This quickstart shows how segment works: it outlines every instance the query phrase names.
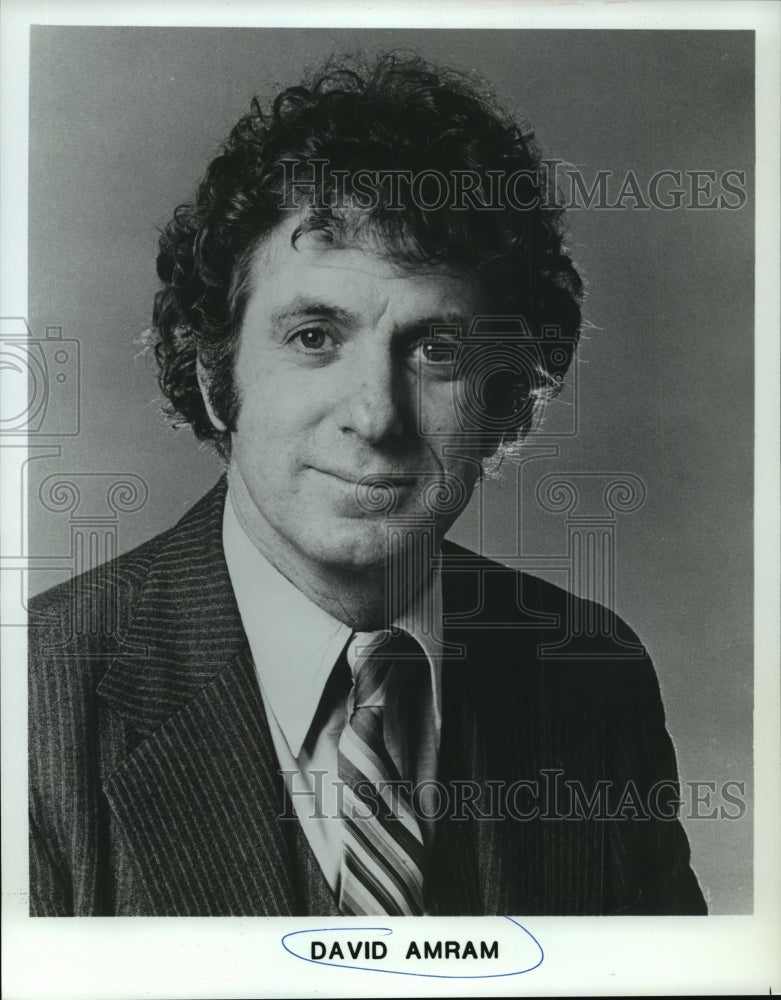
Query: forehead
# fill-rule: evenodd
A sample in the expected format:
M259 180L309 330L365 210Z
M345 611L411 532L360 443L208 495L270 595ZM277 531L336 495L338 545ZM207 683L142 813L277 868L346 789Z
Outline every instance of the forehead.
M331 234L316 230L295 233L301 223L301 214L295 213L278 224L260 243L253 257L250 280L250 299L265 301L270 306L278 306L287 298L318 293L349 300L355 308L371 312L381 311L391 304L398 306L423 307L437 313L471 313L476 309L479 292L477 284L468 274L443 264L425 264L412 268L396 262L390 258L383 244L363 230L351 239L332 239Z

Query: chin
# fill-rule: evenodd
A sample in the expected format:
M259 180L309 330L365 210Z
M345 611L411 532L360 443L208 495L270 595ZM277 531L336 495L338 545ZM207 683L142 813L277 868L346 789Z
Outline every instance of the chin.
M402 549L408 550L413 542L409 537L409 528L404 526L402 538L394 531L389 539L388 523L384 518L373 521L360 521L352 518L342 530L330 532L330 538L322 534L310 550L310 555L323 564L344 570L371 573L384 571L390 560L398 556Z

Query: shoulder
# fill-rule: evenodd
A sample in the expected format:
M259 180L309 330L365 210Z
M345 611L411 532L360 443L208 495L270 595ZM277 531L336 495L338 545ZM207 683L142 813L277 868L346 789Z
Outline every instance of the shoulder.
M28 607L28 640L30 673L43 669L50 671L53 663L67 661L72 670L78 665L104 662L117 651L133 622L142 597L150 586L159 586L162 595L166 578L177 575L189 552L198 546L198 538L208 531L215 537L220 534L225 488L222 480L173 526L132 550L33 597Z
M607 606L576 595L564 588L532 574L509 567L450 542L443 547L443 588L447 611L463 614L470 613L483 625L502 622L542 633L566 632L573 641L580 635L584 641L575 647L584 655L596 652L598 648L587 642L588 638L602 635L614 639L621 645L639 646L639 639L629 625ZM606 647L602 647L602 655L611 651Z
M40 818L49 813L45 803L56 798L60 787L90 789L99 757L96 744L100 727L99 685L118 654L134 617L144 580L165 542L166 533L111 561L51 589L31 599L28 617L28 722L30 801Z
M170 532L164 532L127 553L64 582L32 598L29 603L28 624L31 654L42 648L67 648L81 636L86 642L119 641L150 568L160 553Z
M443 600L446 625L450 624L483 664L514 678L521 672L527 683L553 701L586 699L592 704L596 698L608 705L636 705L640 712L651 708L656 716L662 707L656 674L644 644L629 624L607 606L579 596L542 578L508 567L449 542L443 549Z

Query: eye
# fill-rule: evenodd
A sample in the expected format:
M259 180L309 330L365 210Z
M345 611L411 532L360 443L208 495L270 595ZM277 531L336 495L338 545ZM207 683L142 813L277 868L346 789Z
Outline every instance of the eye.
M430 340L424 341L421 345L421 350L424 360L428 363L436 365L450 365L454 364L456 358L457 344L443 340Z
M308 325L298 330L291 336L290 340L295 343L297 347L307 353L321 352L333 345L333 338L330 332L326 327L318 325Z
M458 341L445 338L426 338L416 343L413 355L420 369L424 372L433 376L450 378L454 377L458 359L460 345Z

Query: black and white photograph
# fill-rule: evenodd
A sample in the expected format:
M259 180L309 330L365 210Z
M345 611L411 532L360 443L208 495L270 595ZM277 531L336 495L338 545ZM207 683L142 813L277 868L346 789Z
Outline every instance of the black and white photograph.
M5 271L2 309L3 611L5 734L5 917L20 948L7 996L126 996L419 995L545 995L554 992L756 992L778 987L778 866L769 825L778 807L777 286L764 283L778 257L778 197L759 191L779 161L763 144L777 124L765 43L779 34L779 8L723 4L724 18L598 19L532 22L564 5L518 5L513 19L421 21L305 18L187 18L174 3L161 22L141 16L34 18L25 27L26 103L14 117L25 154L8 160L25 182L3 219L26 218L18 272ZM623 952L656 967L639 980ZM33 971L35 942L47 942L49 961Z

